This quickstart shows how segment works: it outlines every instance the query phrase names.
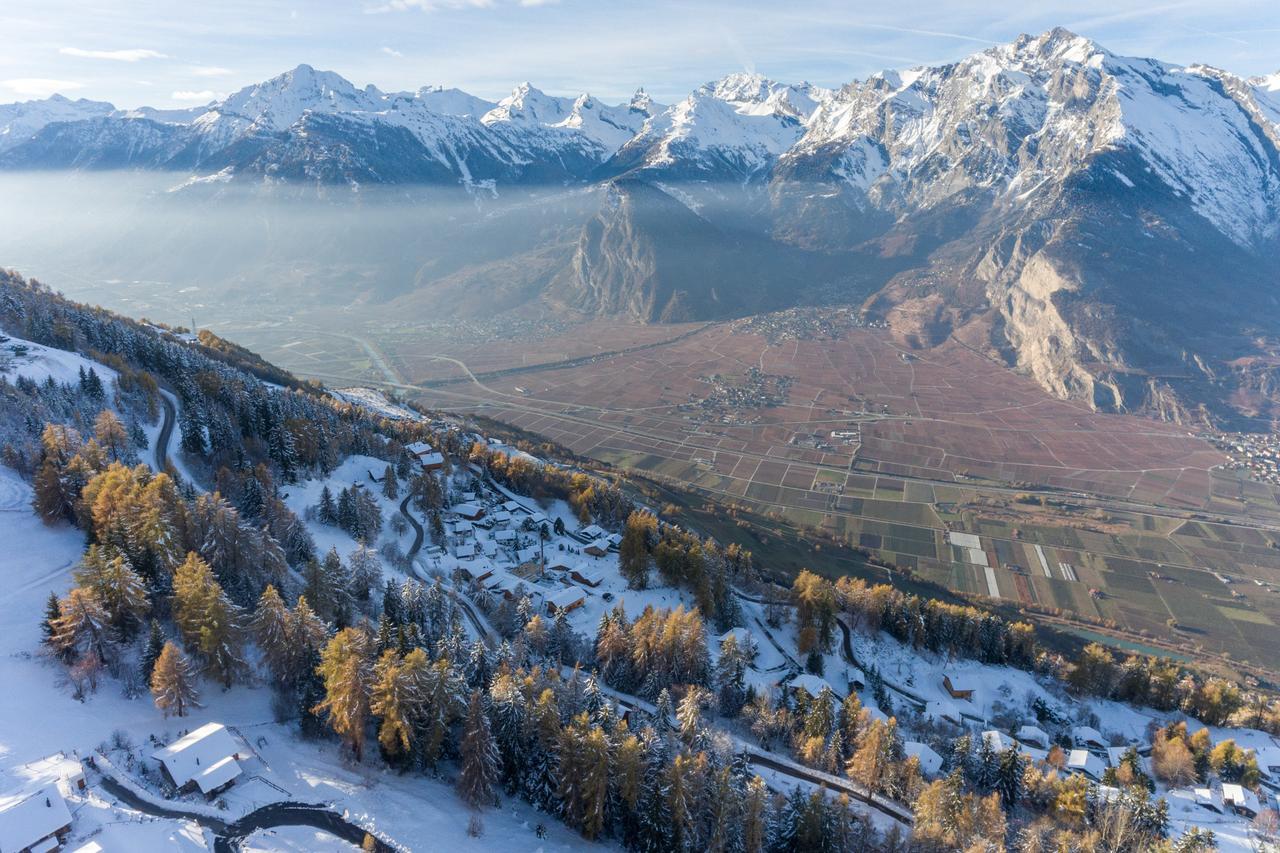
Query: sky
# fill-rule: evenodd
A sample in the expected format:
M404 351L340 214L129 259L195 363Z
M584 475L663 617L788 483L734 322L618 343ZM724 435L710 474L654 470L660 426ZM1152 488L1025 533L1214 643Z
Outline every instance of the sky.
M1207 63L1247 76L1280 72L1280 3L1275 0L1074 0L934 0L866 3L825 0L422 0L200 0L3 0L0 4L0 103L61 94L109 101L121 107L173 107L203 103L305 63L387 91L410 90L426 85L454 86L496 100L525 80L552 94L590 93L605 100L623 101L641 86L660 101L675 102L700 84L739 70L757 72L779 80L837 86L883 69L949 62L1019 35L1065 26L1120 54L1150 56L1180 64Z

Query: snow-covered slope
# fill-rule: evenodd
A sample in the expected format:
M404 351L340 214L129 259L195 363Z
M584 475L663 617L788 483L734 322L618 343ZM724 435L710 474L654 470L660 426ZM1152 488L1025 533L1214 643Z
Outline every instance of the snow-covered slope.
M0 105L0 152L23 142L47 125L56 122L74 121L110 115L115 108L110 103L89 101L85 99L71 100L58 93L46 99Z

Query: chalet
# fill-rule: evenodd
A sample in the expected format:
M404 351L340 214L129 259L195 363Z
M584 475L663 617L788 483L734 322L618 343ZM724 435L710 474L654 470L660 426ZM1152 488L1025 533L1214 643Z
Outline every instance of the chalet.
M35 789L0 797L0 851L29 851L33 853L47 853L58 850L69 834L72 826L72 816L56 783L51 783Z
M525 509L520 503L514 500L509 500L501 504L502 509L509 513L514 513Z
M493 559L497 557L498 551L498 545L491 540L479 540L480 551L486 558Z
M530 513L529 520L534 526L540 526L548 522L548 518L545 513L538 511Z
M616 550L620 546L622 539L621 534L614 532L616 533L611 533L604 537L609 542L609 547Z
M517 563L522 564L537 563L539 558L539 547L531 546L517 550L516 555Z
M609 545L608 540L602 537L591 542L583 548L583 553L597 557L602 557L607 555L609 551Z
M952 673L946 673L943 677L943 685L952 699L971 700L977 685L967 677Z
M455 522L452 526L452 531L454 536L460 538L465 538L474 535L474 525L469 521L463 519Z
M455 556L461 560L470 560L475 558L477 551L475 543L471 542L456 545L455 552Z
M418 441L406 446L406 449L423 470L430 471L439 470L443 468L444 461L443 454L434 450L427 442Z
M478 582L482 582L489 578L494 572L494 567L485 565L473 567L459 566L456 570L469 580Z
M943 763L942 757L927 744L915 741L907 741L903 743L904 754L908 757L915 757L918 761L921 773L926 777L934 777L938 775Z
M1107 744L1098 730L1089 726L1077 726L1072 728L1072 741L1075 746L1080 748L1102 750L1106 748Z
M1072 773L1085 775L1096 782L1101 780L1106 769L1101 759L1086 749L1073 749L1069 754L1066 764L1066 769Z
M456 505L451 509L463 519L474 522L484 517L485 513L485 508L474 502L465 502Z
M516 539L516 532L511 530L497 530L493 536L493 540L504 545L510 545L514 543Z
M1253 792L1238 784L1222 784L1222 800L1225 806L1233 810L1236 814L1251 820L1257 817L1262 809L1259 799Z
M577 582L590 587L597 587L604 581L604 574L597 569L583 567L575 568L570 571L570 577Z
M1016 737L1019 742L1041 749L1049 749L1051 742L1049 735L1042 729L1033 725L1023 724L1016 733Z
M242 756L240 748L226 727L219 723L209 723L191 732L153 755L160 763L165 779L180 791L197 789L209 799L229 787L242 772L238 761Z
M508 599L515 598L523 588L528 589L525 580L503 569L494 569L483 582L484 588L492 593L500 595L504 598Z
M513 517L509 511L503 510L498 510L491 515L492 519L495 525L501 526L505 526L511 523Z
M554 615L559 612L568 612L584 604L586 596L582 590L576 587L568 587L548 596L546 600L546 607L549 614Z

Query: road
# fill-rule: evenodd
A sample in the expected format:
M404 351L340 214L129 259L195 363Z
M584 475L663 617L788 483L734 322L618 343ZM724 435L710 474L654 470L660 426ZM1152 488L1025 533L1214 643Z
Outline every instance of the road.
M408 521L415 531L415 538L406 555L411 563L423 545L424 539L424 530L422 526L414 517L410 511L408 506L412 496L411 494L405 496L400 505L400 512Z
M154 456L157 470L164 471L168 461L168 451L171 440L176 419L176 409L173 402L161 392L163 422L157 438Z
M178 802L171 807L161 806L141 797L104 771L99 776L103 789L133 809L157 817L192 820L214 833L214 850L218 853L233 853L240 850L242 842L256 830L286 826L305 826L325 831L363 849L370 849L385 853L393 853L395 848L345 818L325 805L299 803L283 801L262 806L231 823L199 812L184 810Z

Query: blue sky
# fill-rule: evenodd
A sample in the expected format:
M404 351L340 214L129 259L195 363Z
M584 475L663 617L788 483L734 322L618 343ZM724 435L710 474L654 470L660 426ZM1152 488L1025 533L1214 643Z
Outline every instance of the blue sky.
M623 100L640 85L660 100L674 101L702 82L739 70L756 71L781 80L837 85L882 69L951 61L1024 32L1040 32L1059 24L1091 37L1113 51L1181 63L1204 62L1246 75L1280 72L1280 2L1269 0L1183 0L1136 3L1125 0L1021 0L938 0L864 3L799 0L720 2L648 0L311 0L286 4L262 0L5 0L0 5L0 102L42 97L56 90L70 96L109 100L120 106L199 104L304 62L389 91L425 85L455 86L495 99L524 79L556 95L588 91L607 100Z

